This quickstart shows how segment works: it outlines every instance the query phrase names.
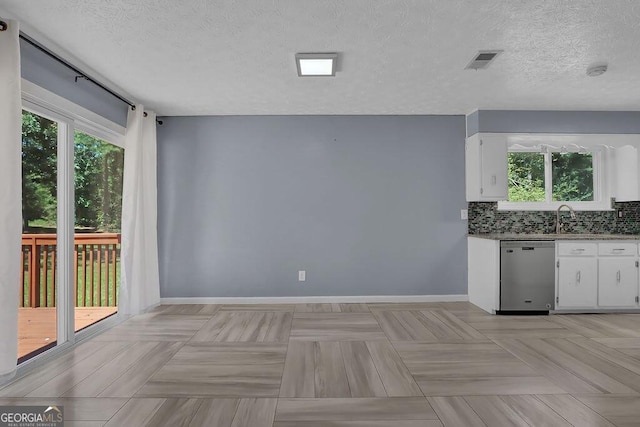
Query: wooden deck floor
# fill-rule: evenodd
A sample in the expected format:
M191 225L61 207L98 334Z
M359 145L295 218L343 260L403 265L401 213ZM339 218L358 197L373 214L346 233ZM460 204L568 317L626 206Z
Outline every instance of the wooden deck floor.
M53 342L56 340L56 308L43 307L41 308L19 308L18 351L18 358L19 358ZM104 318L109 316L117 311L117 307L77 307L75 310L75 327L76 331L84 328Z

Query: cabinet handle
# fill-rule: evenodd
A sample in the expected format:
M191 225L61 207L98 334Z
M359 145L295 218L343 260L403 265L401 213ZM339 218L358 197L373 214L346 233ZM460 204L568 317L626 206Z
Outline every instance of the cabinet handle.
M616 252L620 252L626 250L622 248L615 248L611 251Z
M621 280L621 273L619 269L617 272L617 276L616 276L618 284Z
M576 282L579 283L580 283L581 277L581 273L579 270L576 274Z
M572 253L579 253L585 251L585 249L583 248L576 248L578 249L574 249L573 248Z
M492 185L496 185L497 181L497 179L496 175L492 175L491 182Z

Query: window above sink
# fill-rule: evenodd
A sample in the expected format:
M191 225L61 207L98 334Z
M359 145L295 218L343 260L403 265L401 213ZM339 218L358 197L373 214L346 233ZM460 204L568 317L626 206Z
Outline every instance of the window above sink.
M513 146L508 147L508 200L498 202L498 210L554 210L563 204L569 204L573 207L582 210L611 210L610 198L604 172L605 149L572 145L568 147L541 144L541 147Z
M612 197L619 201L640 201L640 134L587 134L477 133L465 139L466 200L470 202L498 202L498 210L545 211L556 210L561 204L568 204L578 211L595 211L612 210Z

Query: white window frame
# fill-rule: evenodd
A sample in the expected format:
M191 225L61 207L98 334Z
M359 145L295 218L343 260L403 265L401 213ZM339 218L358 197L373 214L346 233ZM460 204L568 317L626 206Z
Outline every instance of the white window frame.
M541 147L545 147L549 152L562 152L562 147L566 147L568 152L579 152L576 147L584 148L588 152L594 153L594 201L583 202L571 201L520 202L498 201L497 210L536 211L553 211L563 204L568 204L577 211L613 211L612 199L615 195L614 180L613 173L616 167L612 163L611 149L630 145L640 147L640 135L626 134L549 134L515 133L513 134L496 134L507 138L508 152L521 151L532 151L541 152ZM545 186L551 186L551 180L545 175ZM545 174L551 174L551 168L545 167ZM545 194L552 189L546 189Z
M74 226L75 199L74 194L74 134L76 130L86 133L123 148L125 131L124 127L22 78L22 108L58 123L58 144L57 151L58 161L57 240L57 258L58 266L56 283L61 284L73 283ZM17 368L17 378L24 375L75 345L123 321L125 317L120 312L80 331L75 332L75 306L74 295L69 286L60 286L56 289L57 327L56 346L21 363Z
M593 166L593 183L594 197L593 201L556 201L552 200L552 167L551 163L552 153L561 153L561 149L550 149L543 152L533 148L509 148L508 153L518 152L531 153L537 153L544 155L545 167L545 194L546 200L538 202L522 202L498 201L498 210L533 210L538 211L555 210L563 204L568 204L576 210L596 210L601 211L608 210L612 210L611 201L605 178L604 159L606 156L603 148L587 148L584 154L588 153L592 154Z
M35 108L42 109L71 123L75 129L86 133L109 142L120 147L124 148L124 137L126 129L120 125L49 91L23 78L21 82L22 88L22 95L23 105L29 105Z

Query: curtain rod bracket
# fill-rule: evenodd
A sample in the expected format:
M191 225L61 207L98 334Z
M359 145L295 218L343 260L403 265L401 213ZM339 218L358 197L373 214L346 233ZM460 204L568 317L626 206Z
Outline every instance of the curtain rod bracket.
M22 40L63 65L76 73L76 82L79 76L97 86L101 89L110 94L129 106L134 107L134 103L110 89L106 86L89 76L79 69L64 59L54 53L53 52L24 33L20 32L19 37Z
M155 120L158 125L163 125L163 121L156 118L156 120ZM147 112L143 112L143 117L148 117L148 113ZM132 107L133 110L135 110L135 107Z
M0 21L0 31L6 31L8 28L8 24L4 21Z
M156 123L159 125L163 125L163 121L156 118ZM143 115L144 117L148 117L148 113L146 112L144 112Z

